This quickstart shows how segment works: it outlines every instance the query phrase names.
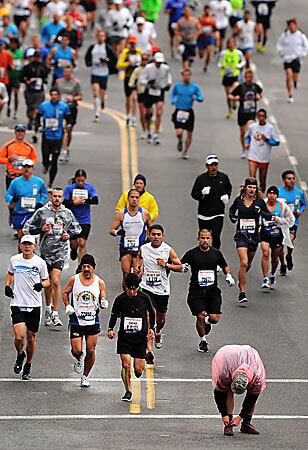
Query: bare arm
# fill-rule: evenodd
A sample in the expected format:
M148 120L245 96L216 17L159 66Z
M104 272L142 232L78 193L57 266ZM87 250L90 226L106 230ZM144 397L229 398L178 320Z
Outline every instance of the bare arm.
M69 298L69 294L72 292L74 284L74 276L71 276L69 280L63 291L62 295L62 299L65 306L66 306L70 304Z
M182 272L182 266L181 262L174 249L171 249L170 251L169 258L171 261L171 263L167 263L167 269L171 271L178 272Z
M112 224L109 232L111 236L116 236L116 232L117 230L121 225L123 221L123 211L121 211L117 213L114 221Z

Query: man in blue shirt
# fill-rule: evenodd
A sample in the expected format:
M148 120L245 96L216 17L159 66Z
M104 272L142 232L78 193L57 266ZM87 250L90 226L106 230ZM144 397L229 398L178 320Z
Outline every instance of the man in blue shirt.
M176 135L178 139L178 144L177 148L179 152L182 152L182 159L188 159L187 153L192 140L192 136L194 125L194 113L192 107L194 100L201 102L205 99L203 96L198 85L190 81L191 77L191 71L188 67L182 70L182 82L177 82L174 86L170 96L171 105L175 105L176 108L172 116L172 120L176 130ZM183 151L183 134L185 129L186 131L186 139Z
M35 211L37 209L43 206L47 199L48 194L47 193L44 181L40 178L33 175L34 169L33 161L29 159L25 159L22 163L22 175L14 179L11 183L6 193L5 198L7 204L10 210L12 210L12 226L17 232L19 240L22 236L22 228L26 221L31 218Z
M63 23L60 22L60 16L57 12L53 16L53 20L49 22L48 22L42 27L41 32L41 37L44 44L48 49L51 49L55 44L56 38L58 34L64 27Z
M175 29L177 21L182 17L184 8L188 5L187 4L186 0L167 0L165 7L165 12L169 15L168 28L170 39L170 46L172 59L174 56L175 34Z
M50 90L50 100L40 104L36 118L36 132L42 125L42 131L43 135L42 140L42 154L44 170L42 171L45 173L49 172L49 177L48 192L51 192L53 183L58 169L57 164L61 149L64 129L64 122L65 120L67 130L71 129L71 116L68 104L60 101L60 93L57 87L52 87Z
M291 240L293 244L296 237L299 223L299 219L303 213L306 207L306 201L304 192L302 190L295 186L295 172L292 170L287 170L282 173L282 178L284 186L279 187L279 198L283 199L290 207L295 217L295 224L290 229ZM293 248L287 247L286 263L285 263L283 248L280 257L280 263L281 261L280 273L282 276L286 276L287 270L291 271L294 265L292 256Z

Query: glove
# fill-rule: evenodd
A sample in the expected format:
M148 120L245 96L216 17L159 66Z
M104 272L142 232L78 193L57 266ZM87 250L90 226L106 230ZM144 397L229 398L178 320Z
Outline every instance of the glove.
M259 214L261 210L262 209L258 206L256 204L254 208L256 213Z
M125 230L121 228L117 230L116 231L115 236L119 236L124 237L125 235Z
M225 278L226 282L228 283L229 287L231 287L235 285L235 281L231 274L232 273L228 273Z
M108 300L103 298L101 298L100 300L99 298L99 303L101 308L104 309L108 308L109 304Z
M183 273L187 273L189 270L189 264L188 263L184 263L183 266L182 274Z
M11 286L7 285L5 287L5 296L10 298L14 298L14 294L12 289Z
M33 286L33 290L35 290L37 292L41 292L41 291L43 288L43 286L41 282L37 283L36 282Z
M211 187L209 186L207 186L203 188L201 192L203 196L208 195L211 189Z
M75 313L75 311L71 304L68 304L65 309L65 314L67 314L69 316Z
M228 195L226 194L225 194L221 196L220 199L225 205L228 203L229 199Z
M167 85L164 89L164 91L169 91L170 89L170 85Z
M237 219L237 216L232 216L231 218L230 216L230 220L232 223L236 223Z

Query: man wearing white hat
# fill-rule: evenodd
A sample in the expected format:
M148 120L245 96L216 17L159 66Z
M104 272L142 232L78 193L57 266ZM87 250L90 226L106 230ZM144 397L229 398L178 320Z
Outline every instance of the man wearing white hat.
M132 26L130 30L130 34L136 36L137 40L136 47L140 49L144 52L146 53L150 52L152 46L154 42L153 36L152 35L152 31L149 27L145 27L145 22L146 22L144 18L140 16L138 16L135 22Z
M22 376L22 380L27 380L31 377L30 373L32 360L36 345L36 335L39 328L42 305L42 297L41 293L42 289L50 286L50 282L46 262L40 257L34 253L36 245L34 236L26 235L21 238L20 247L22 252L11 257L5 283L5 296L11 299L10 303L12 323L14 334L14 343L17 353L17 357L14 366L14 373L19 374L23 369ZM24 363L25 357L27 362Z
M206 229L212 232L213 244L214 248L219 249L221 244L220 237L222 231L225 212L225 206L228 202L230 198L232 190L232 186L228 176L218 170L218 159L215 154L207 155L205 163L207 171L199 175L195 181L191 193L192 199L199 201L198 210L198 218L199 230Z

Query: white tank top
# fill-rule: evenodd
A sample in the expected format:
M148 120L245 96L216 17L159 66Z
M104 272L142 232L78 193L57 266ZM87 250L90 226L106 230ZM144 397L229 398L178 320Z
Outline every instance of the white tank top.
M141 255L143 259L144 265L144 273L140 285L143 288L155 294L160 295L170 295L170 287L169 276L166 269L158 265L156 261L157 258L160 258L167 262L169 258L171 247L163 241L162 244L157 248L154 247L149 243L142 245L140 249Z
M74 284L72 292L72 306L74 307L79 325L81 326L90 325L94 325L96 321L96 317L99 306L99 296L100 292L99 283L99 277L95 275L94 281L90 286L86 286L81 283L79 274L74 276Z
M146 236L145 227L145 223L142 214L142 208L138 206L138 212L133 216L130 215L127 208L125 208L124 213L123 221L122 223L122 227L125 232L125 236L120 239L120 245L127 250L134 252L138 252L141 245L145 242Z

